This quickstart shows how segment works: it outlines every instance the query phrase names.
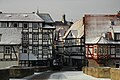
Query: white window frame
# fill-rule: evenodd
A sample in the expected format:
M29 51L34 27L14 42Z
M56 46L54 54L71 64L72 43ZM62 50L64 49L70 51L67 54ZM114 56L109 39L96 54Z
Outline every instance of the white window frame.
M37 35L39 34L33 34L33 38L32 36L33 40L34 41L38 41L39 36Z
M11 47L9 46L5 46L5 53L7 54L11 54Z
M46 41L48 40L48 35L46 34L43 35L43 40Z
M33 52L32 53L36 55L39 53L38 47L33 47Z
M120 40L120 34L116 34L116 40Z
M23 41L28 41L28 34L23 34Z

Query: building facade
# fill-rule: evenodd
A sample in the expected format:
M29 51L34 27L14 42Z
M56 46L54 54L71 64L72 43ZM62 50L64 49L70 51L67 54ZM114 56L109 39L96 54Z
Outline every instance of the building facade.
M112 15L85 15L84 19L85 31L85 38L86 54L89 64L89 66L110 66L119 67L120 63L120 41L119 37L120 33L120 13Z
M69 28L64 37L64 63L66 63L66 65L74 67L78 69L79 70L84 66L86 65L85 61L86 63L85 50L85 42L84 31L84 27L83 20L79 20L77 21Z
M70 26L74 23L66 20L66 15L65 14L61 17L63 18L59 21L55 21L55 27L56 27L54 35L55 35L54 40L54 50L55 48L54 53L55 53L54 57L55 61L56 61L61 64L64 65L64 61L63 63L64 57L64 42L63 38L70 27Z
M2 13L1 11L0 16L0 30L3 32L0 32L0 34L1 42L0 40L1 46L1 53L2 55L0 55L1 57L3 56L3 59L0 60L6 60L10 61L13 60L17 61L17 65L16 63L15 65L28 66L48 66L49 62L47 61L50 60L52 57L53 36L53 32L55 28L54 26L53 28L53 21L49 14L43 14L37 13L37 14L33 12L34 13ZM14 58L11 57L15 56L14 57ZM14 55L11 55L12 54ZM11 59L8 59L9 58Z

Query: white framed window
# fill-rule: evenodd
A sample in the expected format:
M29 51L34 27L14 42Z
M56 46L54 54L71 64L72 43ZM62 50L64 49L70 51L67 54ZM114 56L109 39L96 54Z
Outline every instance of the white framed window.
M47 47L43 47L43 54L48 54L48 48Z
M38 47L33 47L33 54L37 55L38 53Z
M120 34L116 34L116 40L120 40Z
M28 41L28 34L23 34L23 41Z
M44 41L48 40L48 35L46 34L43 35L43 40L46 40Z
M33 41L38 41L38 34L33 34Z
M28 53L28 48L23 48L23 53Z
M7 54L11 54L11 47L9 46L5 46L5 53Z
M28 29L29 24L27 23L23 23L23 27L24 29Z
M33 30L34 29L38 29L38 23L32 23Z

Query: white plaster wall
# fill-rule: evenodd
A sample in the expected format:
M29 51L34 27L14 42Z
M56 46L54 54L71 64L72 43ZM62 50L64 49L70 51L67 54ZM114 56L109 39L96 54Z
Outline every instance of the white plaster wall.
M18 65L18 61L0 61L0 68L4 68L9 67L14 65Z

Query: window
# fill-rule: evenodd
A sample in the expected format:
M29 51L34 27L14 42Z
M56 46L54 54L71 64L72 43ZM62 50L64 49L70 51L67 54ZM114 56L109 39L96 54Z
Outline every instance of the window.
M48 35L44 34L43 36L43 40L48 40Z
M28 41L28 34L23 34L23 41Z
M33 47L33 54L37 55L38 53L38 47Z
M28 53L28 48L23 48L23 53Z
M38 27L38 23L33 23L32 25L33 29L37 29Z
M5 52L6 54L10 54L11 52L11 47L10 46L6 46L5 48Z
M116 34L116 40L120 40L120 34Z
M14 24L13 22L13 27L18 27L18 23L16 21Z
M7 27L7 23L5 22L1 22L1 27Z
M48 48L47 47L43 47L43 54L48 54Z
M28 29L28 23L23 23L23 27L24 29Z
M33 41L38 41L38 35L37 34L33 34Z

